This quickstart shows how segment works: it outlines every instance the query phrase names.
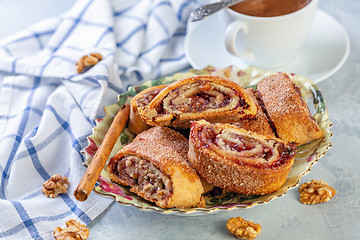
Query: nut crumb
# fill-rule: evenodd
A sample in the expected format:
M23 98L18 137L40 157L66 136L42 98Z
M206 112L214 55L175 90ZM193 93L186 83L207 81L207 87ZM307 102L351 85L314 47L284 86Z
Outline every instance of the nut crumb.
M326 202L330 200L337 192L335 189L328 185L328 183L322 180L312 180L309 182L304 183L299 187L300 197L300 202L303 204L316 204Z
M62 193L66 193L67 189L69 185L68 178L64 176L64 177L60 175L56 174L58 175L53 175L50 179L44 182L41 191L48 197L53 198L57 197L57 195Z
M89 234L89 230L86 226L81 224L75 220L71 219L66 222L66 228L56 227L53 232L53 235L56 240L85 240L88 238Z
M100 53L91 53L90 55L86 55L82 57L77 61L76 65L77 69L77 73L82 73L86 71L95 65L104 58L102 56Z
M248 221L240 217L235 217L237 218L230 218L227 223L226 226L230 233L237 237L241 239L251 240L256 238L257 236L261 231L261 225L257 223L251 222L253 221Z

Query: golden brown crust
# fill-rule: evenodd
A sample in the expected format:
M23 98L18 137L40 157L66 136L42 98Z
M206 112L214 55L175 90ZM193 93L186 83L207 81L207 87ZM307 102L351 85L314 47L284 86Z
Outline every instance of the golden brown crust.
M234 82L227 80L217 76L194 76L172 83L165 88L152 100L147 109L140 113L141 117L147 124L155 126L171 126L179 128L190 128L190 121L204 119L211 122L234 122L245 117L249 117L255 115L257 109L255 103L245 89Z
M263 110L261 104L257 98L255 94L255 90L251 88L246 89L246 90L253 99L256 104L258 110L253 118L243 119L233 124L241 128L245 129L249 131L255 132L262 135L272 137L276 137L274 132L269 122L269 120L267 116Z
M268 116L275 126L278 137L286 141L293 142L298 146L322 137L323 132L314 120L306 104L301 97L300 91L293 81L289 78L287 74L277 74L267 78L258 84L257 90L266 109Z
M130 117L128 125L128 129L132 132L136 134L137 134L150 128L151 126L145 123L141 118L139 112L143 111L147 106L160 91L166 87L166 85L160 85L158 86L154 86L146 89L137 94L131 101Z
M141 140L146 140L160 142L165 144L172 148L184 158L187 159L187 154L189 146L189 142L188 139L178 132L174 131L167 127L163 127L157 126L158 127L153 127L148 130L143 132L136 136L134 140L132 141L135 142Z
M128 128L132 133L137 134L141 133L141 132L146 130L150 128L151 126L148 125L143 121L138 113L135 113L135 111L133 111L133 108L131 108L129 120L128 124Z
M166 136L158 136L151 140L151 136L156 136L156 134L151 135L154 131L159 130L160 134L171 135L168 139L179 142L179 146L187 146L186 139L179 136L172 130L161 127L149 129L150 133L143 132L138 138L128 145L124 147L111 159L107 169L110 175L111 180L123 185L129 185L134 193L145 199L153 202L157 205L163 208L171 208L173 207L184 208L196 206L200 203L203 190L199 177L184 157L182 153L178 153L175 149L180 149L180 147L174 147L175 143L168 140L163 141ZM148 165L155 166L157 171L164 175L166 179L170 179L170 183L164 183L167 187L166 192L161 199L153 199L146 190L139 188L134 184L126 173L125 167L119 170L119 163L128 156L134 156L142 161L147 161ZM124 167L127 164L123 163Z
M211 124L205 121L192 122L190 135L188 159L191 165L197 172L202 177L209 183L226 190L246 194L264 195L276 191L285 183L287 176L293 163L295 154L293 146L279 139L274 139L251 132L242 129L230 124ZM268 159L263 158L256 155L252 155L252 150L256 149L259 144L257 144L252 148L248 149L245 143L245 150L238 150L236 146L231 144L226 145L226 141L231 142L231 133L246 139L251 139L250 142L257 141L265 145L264 149L270 149L263 152L265 156L267 151L274 154ZM223 138L225 145L219 143ZM230 135L226 135L229 131Z

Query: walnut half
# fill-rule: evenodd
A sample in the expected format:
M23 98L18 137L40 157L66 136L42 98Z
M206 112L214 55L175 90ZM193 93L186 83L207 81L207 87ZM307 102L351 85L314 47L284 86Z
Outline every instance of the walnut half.
M299 187L300 197L300 202L303 204L314 204L326 202L330 200L337 192L335 189L328 185L328 183L322 180L312 180L309 182L304 183Z
M77 69L77 73L82 73L86 71L90 68L97 64L97 63L103 59L102 55L99 53L91 53L90 55L86 55L82 57L77 61L76 65Z
M66 228L56 227L53 232L53 235L56 240L85 240L88 238L89 234L89 230L86 226L81 224L75 220L71 219L66 222Z
M66 193L67 189L69 185L68 178L64 176L64 177L60 175L56 174L58 175L53 175L50 179L43 183L42 189L41 189L44 194L48 197L53 198L57 197L57 195L62 193Z
M237 218L230 218L227 223L226 226L230 233L237 237L241 239L251 240L256 238L257 236L261 231L261 225L257 223L251 222L253 221L248 221L240 217L235 217Z

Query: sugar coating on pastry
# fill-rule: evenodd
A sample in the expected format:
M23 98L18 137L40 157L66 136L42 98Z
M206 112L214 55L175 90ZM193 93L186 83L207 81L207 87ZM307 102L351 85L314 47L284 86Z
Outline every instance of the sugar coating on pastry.
M295 146L280 139L263 136L238 127L231 124L219 123L212 124L203 120L192 123L190 134L188 159L191 165L201 177L211 184L226 190L246 194L252 194L259 195L268 194L279 189L285 182L294 160L295 152Z
M136 137L132 142L121 149L110 161L107 167L111 180L123 185L130 186L130 190L146 200L153 202L160 207L165 208L174 208L172 207L183 208L194 207L201 203L201 195L204 191L199 177L195 171L184 157L184 153L176 150L182 149L188 146L187 139L180 134L172 130L161 127L149 129ZM177 143L179 146L174 147Z
M187 159L187 154L189 146L189 143L187 138L178 132L171 129L167 127L163 127L157 126L158 127L153 127L148 130L143 132L136 136L133 142L135 142L139 140L147 140L155 142L159 142L164 143L164 144L169 146L182 156L183 158Z
M257 90L267 112L267 114L274 126L278 137L286 141L293 142L297 145L301 145L322 137L324 134L312 116L307 105L301 97L300 89L290 78L287 74L281 73L269 77L260 82L257 87Z

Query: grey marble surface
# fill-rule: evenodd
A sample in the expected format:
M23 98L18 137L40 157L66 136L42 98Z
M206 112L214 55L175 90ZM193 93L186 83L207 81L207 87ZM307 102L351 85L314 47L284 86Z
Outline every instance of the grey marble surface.
M285 195L266 204L258 205L249 209L233 210L226 212L200 216L186 216L186 217L167 215L155 212L145 212L135 208L114 203L90 225L90 239L236 239L226 231L225 223L229 218L240 216L244 218L261 224L263 230L257 239L277 240L286 239L360 239L360 155L358 150L360 145L360 96L359 92L360 82L360 2L356 0L321 0L319 7L339 21L349 34L351 45L351 51L348 59L342 68L326 80L318 84L324 95L327 102L329 115L333 125L332 130L334 134L332 138L333 146L319 162L313 166L311 171L303 177L301 183L315 179L322 179L338 190L338 194L330 201L323 204L309 206L300 204L297 187L291 190ZM21 0L0 0L0 38L15 32L46 17L55 16L70 8L74 0L35 0L31 1ZM0 79L7 74L1 72Z

